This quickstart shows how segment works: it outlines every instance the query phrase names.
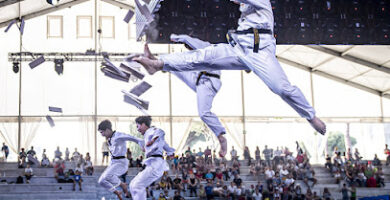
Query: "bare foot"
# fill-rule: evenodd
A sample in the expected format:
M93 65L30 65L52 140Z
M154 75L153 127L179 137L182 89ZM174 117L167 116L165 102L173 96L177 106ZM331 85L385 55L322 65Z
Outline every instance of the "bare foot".
M319 118L315 116L313 119L309 120L308 120L312 127L318 132L323 135L325 135L326 131L326 126L324 122L319 119Z
M121 181L120 186L124 192L126 196L126 198L129 198L130 197L130 193L129 193L127 188L127 184L123 182L122 183Z
M221 158L225 156L227 152L227 141L225 137L223 135L225 134L220 134L218 137L218 139L220 143L220 149L219 154Z
M153 60L157 60L157 59L151 52L149 48L147 42L144 46L144 56L148 58Z
M121 194L121 192L117 190L113 192L115 193L113 194L116 194L119 199L119 200L123 200Z
M139 56L132 59L132 60L137 62L141 64L150 75L152 75L158 71L162 70L163 66L163 62L160 60L153 60L147 57L143 56Z

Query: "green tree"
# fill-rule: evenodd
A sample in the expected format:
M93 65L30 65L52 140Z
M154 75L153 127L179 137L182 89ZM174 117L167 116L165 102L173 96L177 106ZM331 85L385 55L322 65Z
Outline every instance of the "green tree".
M135 159L141 155L144 157L145 157L145 154L137 143L132 142L128 142L127 145L131 152L132 152L132 156L134 160ZM140 133L139 133L136 127L136 125L137 124L133 123L129 126L129 131L130 135L131 135L138 138L142 139L145 137Z
M330 132L328 135L328 144L327 149L328 147L328 152L331 153L333 152L335 147L337 147L339 152L346 152L345 138L344 134L340 132ZM357 142L355 138L350 136L351 145L351 149Z

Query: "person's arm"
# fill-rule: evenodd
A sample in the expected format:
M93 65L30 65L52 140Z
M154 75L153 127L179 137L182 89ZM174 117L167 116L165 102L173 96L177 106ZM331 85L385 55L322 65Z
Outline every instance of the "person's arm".
M163 148L165 152L166 152L169 157L172 157L174 155L175 149L171 147L164 141L164 145Z
M155 129L154 135L152 139L146 143L146 147L147 145L148 147L154 144L154 142L156 142L160 137L163 141L165 134L165 132L163 130L159 129Z
M116 140L123 141L131 141L136 143L139 144L144 140L141 139L128 134L120 133L122 134L119 134L116 138Z
M196 38L191 37L187 35L181 35L171 34L170 39L174 42L180 42L189 45L191 48L196 49L201 49L207 47L211 45L211 43L204 41L201 40Z

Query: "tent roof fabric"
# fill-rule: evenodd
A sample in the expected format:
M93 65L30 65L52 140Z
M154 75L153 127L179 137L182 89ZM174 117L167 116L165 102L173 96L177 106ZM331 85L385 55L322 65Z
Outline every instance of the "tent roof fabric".
M280 62L286 64L294 66L358 88L382 96L390 98L390 46L386 45L278 45L276 54ZM0 0L0 28L6 27L12 20L19 18L19 7L20 9L20 17L24 17L25 20L53 12L57 10L73 6L91 0L61 0L54 6L49 4L44 0ZM127 9L134 9L134 0L100 0L116 6Z

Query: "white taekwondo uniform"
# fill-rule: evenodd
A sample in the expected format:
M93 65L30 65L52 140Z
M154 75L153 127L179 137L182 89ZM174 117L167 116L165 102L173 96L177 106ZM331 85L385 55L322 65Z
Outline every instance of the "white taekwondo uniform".
M208 47L187 52L162 55L159 58L164 62L163 71L193 71L216 70L252 70L272 91L278 95L304 118L311 120L315 116L315 112L298 87L291 85L286 75L275 56L276 41L273 35L273 29L274 19L270 0L234 0L241 3L240 9L241 15L236 33L232 33L231 36L235 44L220 44L208 46ZM259 31L259 35L258 52L255 51L255 31ZM268 31L268 33L261 32Z
M142 140L137 138L130 135L115 131L114 130L112 137L108 139L109 150L111 155L111 160L109 165L102 174L99 179L98 182L101 186L107 189L111 192L114 192L121 182L119 176L125 174L128 170L128 166L129 162L126 156L127 149L126 144L127 141L132 141L136 143L141 144Z
M150 127L144 134L144 141L140 145L144 146L146 158L142 163L146 166L144 170L137 174L137 176L131 181L130 186L130 190L133 200L146 200L146 188L158 179L162 177L164 172L169 170L169 166L162 156L164 151L169 155L173 155L175 150L167 145L164 139L165 134L163 130L154 127ZM146 146L147 143L157 137L159 138L150 146Z
M198 112L199 116L202 120L212 131L217 137L222 133L226 133L225 129L216 115L211 111L213 100L219 90L221 86L221 82L220 77L221 73L220 70L215 70L211 71L210 70L206 71L185 71L181 72L175 71L170 72L175 75L190 87L197 95L197 100ZM171 34L171 40L177 42L185 43L193 49L201 49L212 45L208 42L203 41L196 38L193 38L187 35L177 35Z

